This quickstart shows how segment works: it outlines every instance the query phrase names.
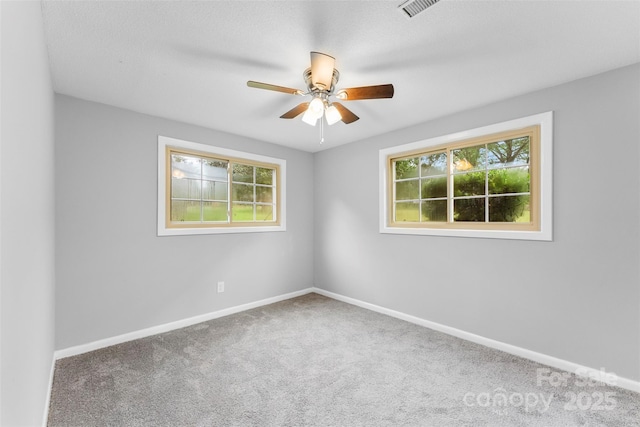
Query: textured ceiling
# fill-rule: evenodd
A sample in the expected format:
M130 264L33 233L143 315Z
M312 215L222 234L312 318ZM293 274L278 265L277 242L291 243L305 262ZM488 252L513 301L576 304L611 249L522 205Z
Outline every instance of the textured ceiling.
M411 20L398 10L399 1L57 1L43 1L45 29L55 92L241 135L313 152L373 136L481 105L635 63L640 61L640 1L594 1L442 0ZM338 123L325 129L325 144L319 145L319 126L311 127L298 119L282 120L278 116L304 100L300 97L246 87L248 79L305 90L302 73L309 65L309 52L314 50L333 55L341 75L337 88L392 83L396 86L394 99L344 102L361 119L351 124Z

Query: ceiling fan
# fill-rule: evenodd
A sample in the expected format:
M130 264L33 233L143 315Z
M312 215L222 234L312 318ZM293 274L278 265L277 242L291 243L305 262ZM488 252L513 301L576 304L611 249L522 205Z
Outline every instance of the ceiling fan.
M307 91L253 81L248 81L247 86L255 88L269 90L302 96L312 95L311 101L301 103L279 117L285 119L292 119L303 113L302 121L314 127L318 120L324 116L328 125L332 125L341 120L346 124L354 122L360 118L338 102L332 102L329 98L334 97L342 101L348 101L369 99L392 98L394 94L394 88L392 84L358 87L336 90L336 86L340 73L334 68L336 59L329 55L318 52L311 52L311 66L304 71L303 77L307 87Z

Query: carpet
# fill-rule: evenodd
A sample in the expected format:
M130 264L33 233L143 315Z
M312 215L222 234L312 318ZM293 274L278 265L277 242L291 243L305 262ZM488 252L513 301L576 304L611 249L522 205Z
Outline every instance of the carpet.
M617 387L586 381L571 374L403 321L315 294L303 296L169 332L56 361L48 426L455 426L640 426L640 395Z

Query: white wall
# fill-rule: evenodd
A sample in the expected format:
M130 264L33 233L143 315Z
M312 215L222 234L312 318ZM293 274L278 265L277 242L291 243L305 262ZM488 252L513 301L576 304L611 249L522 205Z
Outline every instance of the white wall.
M1 426L30 426L41 425L45 408L54 347L54 142L54 115L53 94L44 39L40 2L3 2L1 6L2 49L1 106L2 117L0 171L0 191L1 199L0 222L1 346L1 402L2 411L0 422Z
M315 283L317 287L506 343L597 369L601 368L632 380L640 380L640 278L638 264L640 257L640 182L638 173L640 137L640 64L479 108L320 153L315 156L316 193ZM531 115L554 109L554 242L543 242L419 236L383 235L378 233L378 149Z
M307 288L313 285L313 156L309 153L60 95L56 95L56 349L62 349L194 316ZM287 231L282 232L156 237L157 183L157 135L165 136L286 159L287 163ZM216 283L219 279L226 282L225 293L216 294Z

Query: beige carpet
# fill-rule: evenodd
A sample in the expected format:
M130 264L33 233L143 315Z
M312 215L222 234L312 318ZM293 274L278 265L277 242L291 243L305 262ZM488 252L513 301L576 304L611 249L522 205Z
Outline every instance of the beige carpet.
M449 336L409 323L314 294L304 296L155 336L60 360L56 365L48 426L460 426L638 426L640 418L640 395L614 387L599 385L583 385L579 378L570 375L562 385L548 379L559 379L563 373L536 363Z

